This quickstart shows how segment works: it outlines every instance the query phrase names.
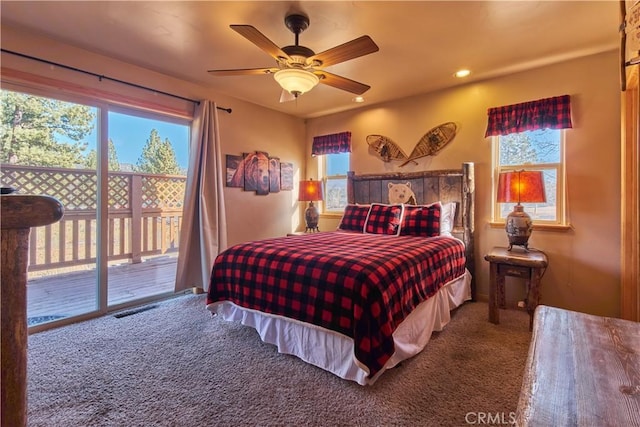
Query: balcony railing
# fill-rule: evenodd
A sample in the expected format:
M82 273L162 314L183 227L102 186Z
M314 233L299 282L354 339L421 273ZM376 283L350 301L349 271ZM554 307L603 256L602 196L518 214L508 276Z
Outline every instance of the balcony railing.
M86 265L95 263L97 251L97 173L91 170L36 167L2 164L0 168L0 181L3 186L16 187L21 194L40 194L55 197L63 204L65 211L62 221L48 226L33 228L30 237L29 271L33 272ZM141 262L142 257L165 254L178 251L186 177L182 176L146 174L131 172L108 172L108 261L129 260L133 263Z

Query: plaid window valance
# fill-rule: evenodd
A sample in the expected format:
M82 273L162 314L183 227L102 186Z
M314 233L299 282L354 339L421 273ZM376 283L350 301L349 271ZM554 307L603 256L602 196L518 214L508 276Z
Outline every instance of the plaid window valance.
M351 132L347 132L313 137L312 156L328 154L336 154L340 153L351 152Z
M485 137L497 135L506 135L512 133L548 128L557 129L572 128L571 116L570 99L569 95L560 96L517 104L492 108L488 109L488 124Z

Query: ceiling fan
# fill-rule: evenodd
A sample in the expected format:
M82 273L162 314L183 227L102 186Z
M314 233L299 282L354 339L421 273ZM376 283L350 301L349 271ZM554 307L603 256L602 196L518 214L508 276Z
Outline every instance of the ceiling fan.
M290 14L285 17L284 22L286 26L295 36L295 45L279 47L254 27L250 25L229 25L234 30L271 56L276 60L277 67L263 68L212 70L207 71L214 76L231 76L273 74L275 79L283 89L280 102L291 100L310 90L320 83L360 95L368 90L371 86L325 71L323 67L333 65L378 51L378 47L370 37L365 35L317 54L312 50L299 44L299 35L309 27L309 18L301 14Z

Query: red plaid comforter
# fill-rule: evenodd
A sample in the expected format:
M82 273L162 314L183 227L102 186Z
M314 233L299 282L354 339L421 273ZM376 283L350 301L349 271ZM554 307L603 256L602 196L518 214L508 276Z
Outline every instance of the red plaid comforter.
M236 245L219 254L215 260L206 304L228 300L242 307L295 319L327 328L353 338L356 358L369 369L369 376L374 376L394 353L393 332L406 316L421 302L432 296L446 283L462 275L465 270L465 258L464 245L459 240L447 237L435 237L393 236L335 231L249 242Z

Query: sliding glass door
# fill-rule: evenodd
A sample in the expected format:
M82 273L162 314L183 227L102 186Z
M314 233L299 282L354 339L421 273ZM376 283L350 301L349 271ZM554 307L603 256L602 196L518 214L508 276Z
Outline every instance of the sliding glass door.
M14 187L19 193L49 195L61 201L65 209L62 220L49 226L33 228L31 232L27 292L27 311L29 326L41 329L49 323L104 312L110 309L144 302L173 292L188 154L189 124L97 103L92 105L2 89L2 112L0 178L2 187Z
M13 187L18 193L54 196L63 204L65 211L62 220L52 225L32 228L30 234L27 296L28 300L27 314L29 326L93 312L98 309L98 290L95 273L96 269L97 230L96 211L98 206L96 165L86 153L95 153L98 146L96 133L98 108L90 106L22 93L2 90L1 162L1 182L3 187Z
M122 304L170 293L174 290L180 228L185 187L188 156L189 127L183 123L175 123L149 116L139 116L124 112L109 111L109 214L109 251L108 302L110 306Z

